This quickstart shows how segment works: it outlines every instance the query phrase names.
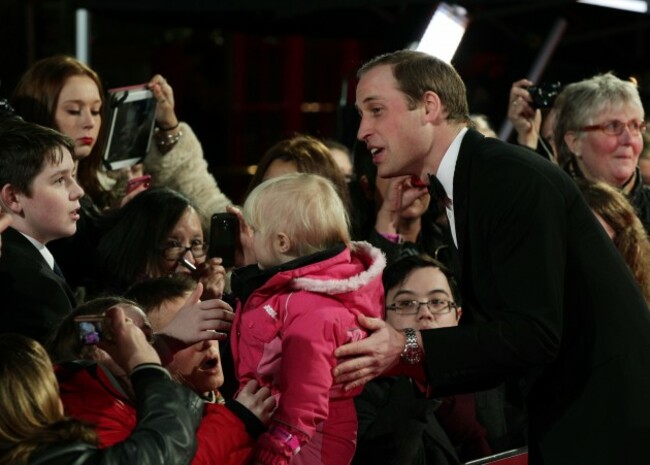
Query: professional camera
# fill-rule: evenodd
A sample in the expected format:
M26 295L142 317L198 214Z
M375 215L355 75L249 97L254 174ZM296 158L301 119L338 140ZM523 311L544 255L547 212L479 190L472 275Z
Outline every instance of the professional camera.
M561 83L559 82L546 83L542 83L537 86L529 86L527 89L532 99L532 108L548 108L552 107L555 99L561 90Z

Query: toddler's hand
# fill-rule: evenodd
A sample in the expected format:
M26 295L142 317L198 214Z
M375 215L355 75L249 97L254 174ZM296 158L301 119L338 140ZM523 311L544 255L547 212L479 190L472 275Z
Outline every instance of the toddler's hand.
M256 380L250 380L237 395L235 399L255 415L265 425L269 424L276 407L276 399L271 394L270 389L266 387L258 388L258 384Z

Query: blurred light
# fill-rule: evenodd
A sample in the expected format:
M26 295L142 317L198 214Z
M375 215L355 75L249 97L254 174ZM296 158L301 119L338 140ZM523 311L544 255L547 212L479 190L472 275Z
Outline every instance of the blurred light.
M648 4L647 0L578 0L578 3L588 4L593 5L606 7L641 13L648 13Z
M303 113L313 113L332 112L336 111L337 107L335 103L307 102L302 103L300 108Z
M461 41L466 29L468 22L467 11L462 7L441 2L438 6L416 49L434 56L448 63L450 63Z
M76 46L75 54L76 58L83 63L89 65L89 14L88 9L80 8L75 11L75 48Z

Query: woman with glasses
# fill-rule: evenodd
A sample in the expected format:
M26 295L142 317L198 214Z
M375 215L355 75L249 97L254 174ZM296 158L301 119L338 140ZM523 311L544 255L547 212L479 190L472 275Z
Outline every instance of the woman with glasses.
M357 451L353 464L377 463L406 465L423 464L454 464L489 455L491 451L485 430L476 417L474 394L467 394L436 398L430 397L427 387L405 377L382 377L369 382L360 396L355 399L359 425ZM414 329L419 330L444 328L457 326L463 311L456 301L458 294L451 274L441 263L425 255L403 257L384 269L383 280L386 297L386 321L398 330Z
M559 159L566 159L565 170L575 178L585 178L592 181L602 181L618 189L626 195L635 208L646 230L650 232L650 188L644 185L638 166L639 156L643 148L643 134L646 130L643 107L636 84L622 80L610 73L605 73L566 86L556 101L555 106L556 119L554 132L555 144L559 152Z
M225 269L220 265L221 259L217 257L208 258L199 212L189 199L177 192L166 188L153 188L143 192L107 219L108 227L98 246L97 255L97 262L107 281L107 290L119 293L138 281L145 279L181 273L189 274L204 286L202 299L221 299L225 283Z

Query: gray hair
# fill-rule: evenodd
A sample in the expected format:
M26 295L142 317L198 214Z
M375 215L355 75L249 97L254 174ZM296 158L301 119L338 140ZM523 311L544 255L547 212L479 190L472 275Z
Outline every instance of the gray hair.
M638 90L635 84L629 81L623 80L608 71L608 73L596 75L592 77L566 86L557 98L554 108L556 115L554 134L555 143L559 153L558 158L566 160L571 159L573 155L564 140L565 134L572 131L577 131L582 127L594 124L594 119L605 110L629 104L643 108Z

